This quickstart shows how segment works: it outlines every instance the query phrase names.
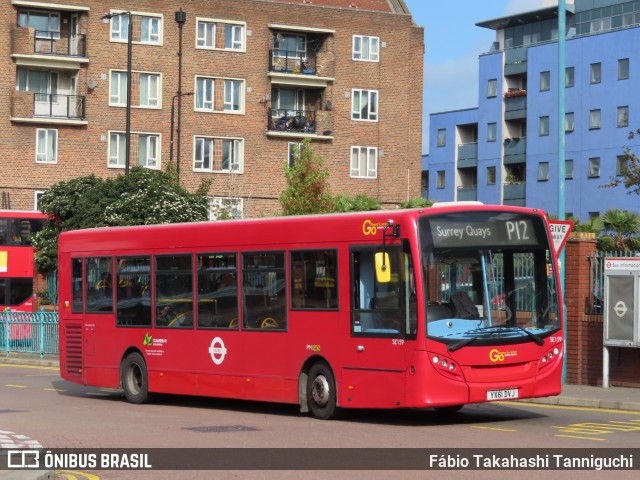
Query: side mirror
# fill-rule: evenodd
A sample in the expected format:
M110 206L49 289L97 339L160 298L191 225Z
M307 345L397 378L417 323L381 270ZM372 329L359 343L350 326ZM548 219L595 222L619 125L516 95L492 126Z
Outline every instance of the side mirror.
M387 252L376 252L375 255L375 263L376 279L378 283L389 283L391 279L391 272L390 261L389 256Z

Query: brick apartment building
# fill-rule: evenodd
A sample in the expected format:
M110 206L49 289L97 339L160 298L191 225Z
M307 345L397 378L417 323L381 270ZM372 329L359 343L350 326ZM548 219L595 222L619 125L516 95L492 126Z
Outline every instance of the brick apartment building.
M53 3L22 0L10 0L0 6L3 38L0 42L0 87L5 93L0 96L1 209L37 209L37 196L56 182L94 173L102 178L124 174L125 165L129 23L131 27L130 164L163 170L171 159L178 164L180 183L194 190L203 178L211 178L210 196L247 217L279 212L278 196L285 184L283 172L295 145L310 136L314 150L323 157L329 169L332 192L373 196L390 208L408 198L420 196L423 63L423 28L416 26L403 0L219 0L166 0L126 2L65 0ZM173 148L170 143L172 118L175 126ZM179 82L180 44L182 48L181 86Z

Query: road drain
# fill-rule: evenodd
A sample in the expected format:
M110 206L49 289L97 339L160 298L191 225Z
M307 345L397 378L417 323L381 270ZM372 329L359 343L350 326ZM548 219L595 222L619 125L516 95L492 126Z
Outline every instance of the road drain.
M184 427L185 430L188 430L203 433L218 433L231 432L254 431L258 431L259 429L247 426L241 425L229 425L225 426L210 426L188 427Z

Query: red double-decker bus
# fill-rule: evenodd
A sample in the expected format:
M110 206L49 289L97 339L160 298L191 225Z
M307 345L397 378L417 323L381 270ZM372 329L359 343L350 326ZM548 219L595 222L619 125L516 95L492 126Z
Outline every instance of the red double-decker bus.
M8 308L13 311L23 311L28 312L33 311L34 259L34 251L30 241L31 235L38 232L42 227L46 216L39 212L32 211L0 210L0 311Z
M540 210L515 207L453 204L422 209L134 227L92 229L62 233L59 242L60 354L62 378L81 384L122 389L129 402L145 403L153 392L210 396L297 404L322 420L333 417L339 408L435 408L453 411L468 403L554 395L560 393L563 350L563 324L558 275L546 217Z

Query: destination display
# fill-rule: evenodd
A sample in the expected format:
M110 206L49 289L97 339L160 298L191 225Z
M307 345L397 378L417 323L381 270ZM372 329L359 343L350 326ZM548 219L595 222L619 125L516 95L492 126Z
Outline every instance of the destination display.
M532 218L514 218L509 220L481 221L464 221L456 219L429 219L430 229L434 247L460 247L505 246L532 246L540 244Z

